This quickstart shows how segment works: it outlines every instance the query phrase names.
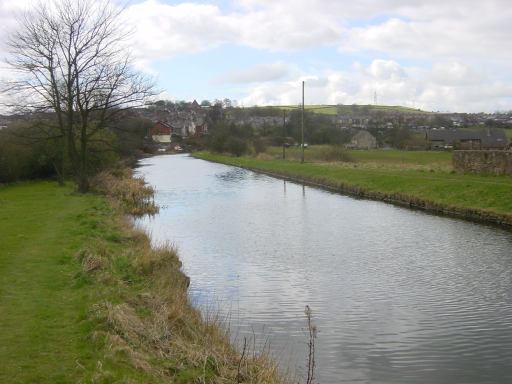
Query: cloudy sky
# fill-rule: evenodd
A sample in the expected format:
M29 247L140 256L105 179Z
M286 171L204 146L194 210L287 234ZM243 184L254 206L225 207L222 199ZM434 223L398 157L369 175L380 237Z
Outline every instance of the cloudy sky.
M171 0L131 0L124 11L125 22L136 29L131 45L136 58L137 68L156 77L159 88L165 91L161 98L192 100L232 99L245 106L258 105L299 104L301 96L301 80L306 82L306 104L373 104L402 105L434 111L473 112L512 111L512 8L506 0L314 0L192 0L187 2ZM0 0L0 22L7 31L15 26L11 19L14 11L31 0Z

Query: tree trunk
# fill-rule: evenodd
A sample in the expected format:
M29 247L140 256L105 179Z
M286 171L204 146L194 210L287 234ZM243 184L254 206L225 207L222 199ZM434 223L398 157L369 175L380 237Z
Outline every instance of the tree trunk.
M85 124L81 128L80 151L80 164L78 172L79 174L78 191L83 193L88 192L89 188L88 170L87 157L87 129Z
M89 182L87 174L85 174L82 172L80 172L78 186L78 192L85 193L89 191Z
M58 161L54 161L53 164L57 177L57 179L59 186L64 186L64 173L63 168L64 170L63 161L56 160Z

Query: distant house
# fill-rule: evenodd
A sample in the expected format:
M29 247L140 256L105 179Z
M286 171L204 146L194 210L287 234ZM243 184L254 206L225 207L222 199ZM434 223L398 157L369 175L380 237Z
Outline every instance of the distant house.
M171 136L173 132L173 128L168 124L164 122L158 122L151 128L150 135L151 137L154 142L161 143L171 143Z
M208 133L208 130L206 122L201 123L203 124L197 125L195 127L195 134L200 136Z
M449 148L466 149L505 149L507 145L507 140L506 135L503 129L484 129L466 130L462 129L446 130L440 130L432 129L427 131L426 136L428 144L431 149Z
M197 101L194 99L190 106L186 109L191 112L201 113L203 112L203 108L199 105Z
M364 130L360 130L353 136L350 143L347 147L353 149L373 149L377 148L377 141L375 137L369 132Z

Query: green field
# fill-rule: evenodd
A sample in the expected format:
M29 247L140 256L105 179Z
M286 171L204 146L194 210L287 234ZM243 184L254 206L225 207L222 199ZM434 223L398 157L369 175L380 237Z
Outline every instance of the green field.
M383 150L342 150L343 153L350 162L345 164L340 163L339 166L351 166L355 164L367 167L386 167L403 168L434 169L441 169L451 171L451 152L421 151ZM304 151L305 161L317 162L328 161L328 156L326 156L333 147L326 145L316 145L310 147ZM300 160L302 155L301 147L291 147L286 149L285 155L287 159L294 160ZM268 147L266 153L276 159L282 159L282 147Z
M198 311L189 305L187 293L187 280L180 270L180 265L173 247L152 248L146 235L132 229L118 209L100 195L74 193L72 186L60 187L52 182L29 182L0 187L0 232L2 237L0 251L0 383L214 383L239 382L250 383L279 383L274 363L265 355L242 356L230 346L227 336L213 315L205 322Z
M285 176L293 177L344 189L365 196L400 201L437 210L454 211L468 214L474 211L491 215L512 215L512 178L505 176L486 176L458 174L446 168L449 154L432 152L378 151L356 151L348 153L359 160L348 162L306 162L302 164L297 160L278 160L274 158L234 157L203 152L194 155L203 159L266 171Z
M337 115L339 110L342 114L359 114L371 112L376 112L380 111L385 112L420 113L427 113L421 110L407 107L399 106L370 105L305 105L305 111L322 114ZM300 109L300 106L274 106L270 107L282 110L287 110Z

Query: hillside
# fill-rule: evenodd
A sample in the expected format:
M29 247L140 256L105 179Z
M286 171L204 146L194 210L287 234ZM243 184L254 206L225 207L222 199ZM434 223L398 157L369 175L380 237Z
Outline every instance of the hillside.
M339 112L343 114L362 114L382 112L393 113L429 113L429 112L407 107L399 106L371 105L305 105L305 111L322 114L335 115ZM298 109L300 106L272 106L269 108L273 108L283 110L289 110ZM269 107L251 107L255 109L264 109Z

